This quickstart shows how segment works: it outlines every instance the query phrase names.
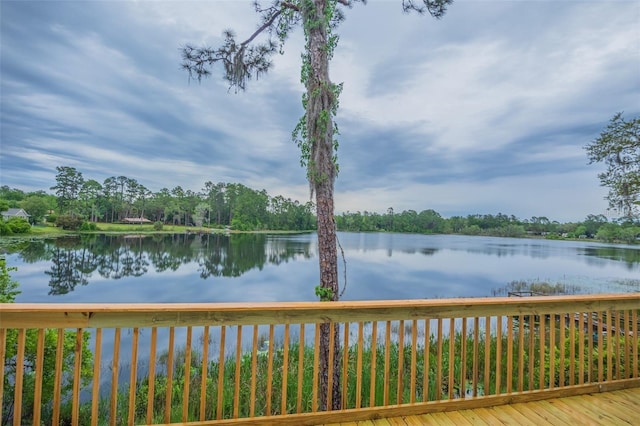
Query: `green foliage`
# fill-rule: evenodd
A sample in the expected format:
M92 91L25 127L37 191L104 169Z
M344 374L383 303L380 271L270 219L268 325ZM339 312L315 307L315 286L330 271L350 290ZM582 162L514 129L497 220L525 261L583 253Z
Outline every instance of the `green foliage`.
M13 233L11 229L8 225L7 223L1 215L0 217L0 235L5 236L14 234Z
M5 210L9 208L17 208L20 201L24 199L26 195L24 191L16 188L11 188L6 185L2 185L0 188L0 199L7 201L9 205ZM2 207L2 203L0 203L0 211L3 211Z
M41 402L44 418L51 418L51 407L49 402L53 400L55 382L55 368L58 340L62 334L63 359L61 393L65 397L71 392L73 384L73 372L77 338L75 332L51 329L44 329L43 360L42 397ZM37 362L38 330L28 329L25 334L25 345L23 367L22 417L18 424L32 424L35 389L35 371ZM17 354L18 330L9 328L6 333L6 352L4 362L4 389L0 423L5 424L11 423L16 370ZM7 267L5 258L0 258L0 303L13 303L20 292L16 281L12 280L9 273L17 268ZM87 331L82 333L80 349L82 358L81 367L81 385L86 385L92 374L93 362L93 355L88 346L90 335Z
M155 221L153 225L153 229L156 231L162 231L164 225L163 224L161 221Z
M534 295L557 295L576 294L580 292L580 287L578 286L559 283L554 284L544 281L536 281L514 280L507 284L504 288L492 289L492 296L505 296L511 293L522 293Z
M56 222L56 226L63 228L65 230L77 230L81 227L83 223L83 219L80 217L68 214L64 214L57 217Z
M80 227L80 230L83 231L95 231L98 229L97 224L93 222L83 221Z
M590 163L604 162L608 169L598 175L601 185L609 188L609 192L606 198L609 202L609 207L622 213L627 217L637 216L640 197L640 117L634 117L628 121L623 118L622 113L618 113L613 116L606 128L598 138L585 147L587 151Z
M9 228L11 234L22 234L29 233L31 229L31 226L27 220L21 217L13 217L5 222L7 228Z
M30 219L34 224L41 223L46 215L47 211L53 208L50 204L49 200L52 196L30 195L20 202L20 207L26 211L30 215Z
M10 272L17 270L15 267L7 267L6 260L4 257L0 257L0 303L13 303L17 295L21 293L18 289L19 285L17 281L11 279Z
M321 286L316 286L314 290L315 290L315 295L319 297L321 301L330 301L334 300L335 295L331 288L329 288Z

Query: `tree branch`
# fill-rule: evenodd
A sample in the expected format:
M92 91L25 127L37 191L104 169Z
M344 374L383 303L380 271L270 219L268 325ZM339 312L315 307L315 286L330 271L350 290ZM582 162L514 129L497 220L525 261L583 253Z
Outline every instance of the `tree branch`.
M243 48L252 41L262 32L273 24L276 18L282 13L283 9L280 9L272 15L272 17L259 28L246 40L240 44ZM282 5L285 6L284 2Z

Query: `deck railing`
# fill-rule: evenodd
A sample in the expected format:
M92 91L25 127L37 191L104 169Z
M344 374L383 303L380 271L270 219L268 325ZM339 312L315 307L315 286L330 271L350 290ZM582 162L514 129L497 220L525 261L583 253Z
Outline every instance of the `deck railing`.
M0 304L0 375L3 424L157 424L193 422L197 424L235 424L239 423L310 424L358 420L475 407L639 386L640 330L640 294L578 296L343 302L208 304ZM321 323L329 323L333 342L339 342L338 361L340 376L338 395L341 409L319 412L319 331ZM329 386L333 386L333 373L329 371Z

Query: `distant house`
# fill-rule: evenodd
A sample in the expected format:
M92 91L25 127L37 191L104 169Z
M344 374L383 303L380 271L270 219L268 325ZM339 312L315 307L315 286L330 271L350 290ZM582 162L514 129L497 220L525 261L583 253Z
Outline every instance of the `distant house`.
M153 222L145 218L141 217L142 218L125 218L122 220L124 223L135 224L152 223Z
M4 220L8 220L14 217L20 217L26 219L24 220L29 220L30 215L23 209L19 208L11 208L6 211L2 211L2 215Z

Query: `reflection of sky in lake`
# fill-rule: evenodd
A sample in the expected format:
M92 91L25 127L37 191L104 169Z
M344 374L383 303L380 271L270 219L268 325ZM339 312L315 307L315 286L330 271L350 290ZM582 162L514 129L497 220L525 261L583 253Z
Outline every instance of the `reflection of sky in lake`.
M372 299L408 299L441 297L490 296L493 289L503 288L513 280L542 281L578 285L586 292L640 291L637 279L640 268L640 247L607 245L598 243L479 237L428 235L339 233L339 240L345 252L347 268L347 288L342 299L349 300ZM44 273L51 269L51 260L23 260L19 254L8 254L8 264L19 269L11 274L20 284L21 293L17 302L97 302L101 303L138 302L189 302L286 301L315 300L314 289L318 282L318 269L314 234L268 236L262 243L266 254L252 267L246 267L238 277L216 276L201 278L202 264L198 262L208 255L200 245L191 243L193 259L182 262L175 270L167 269L160 272L151 264L142 276L125 276L118 279L105 278L96 271L87 274L87 285L78 285L66 294L50 295L49 276ZM273 260L271 254L287 247L292 248L292 254ZM237 256L250 256L254 252L239 250ZM343 286L343 264L340 258L340 279Z

